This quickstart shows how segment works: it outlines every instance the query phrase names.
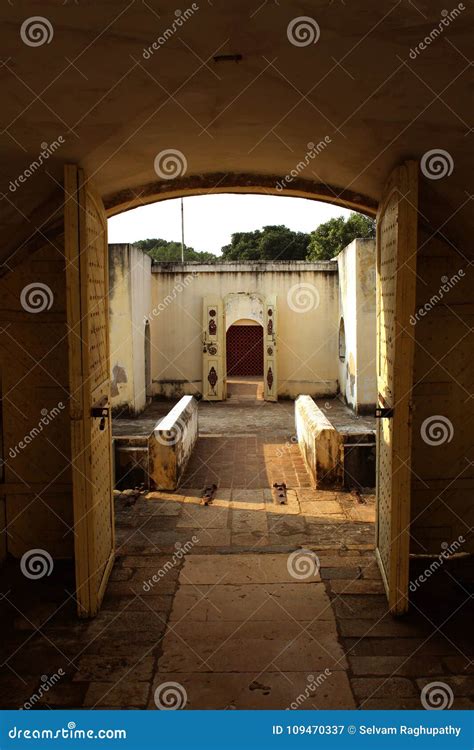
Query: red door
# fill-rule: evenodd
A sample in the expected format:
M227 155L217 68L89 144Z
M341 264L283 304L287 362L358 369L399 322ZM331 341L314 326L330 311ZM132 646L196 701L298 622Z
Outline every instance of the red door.
M227 368L227 376L255 376L263 377L263 371L264 367L263 358L263 329L261 325L231 325L226 334Z

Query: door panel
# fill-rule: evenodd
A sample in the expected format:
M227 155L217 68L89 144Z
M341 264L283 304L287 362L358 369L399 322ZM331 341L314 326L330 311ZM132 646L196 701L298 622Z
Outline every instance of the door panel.
M102 202L87 182L83 171L73 165L65 167L65 238L69 359L70 407L72 430L72 463L74 506L76 580L78 613L82 617L91 617L98 613L113 562L115 542L114 527L110 405L108 306L108 257L106 216Z
M264 398L268 401L277 401L278 396L277 361L277 333L278 327L276 295L271 295L265 300L264 307Z
M226 396L226 376L225 372L226 354L226 343L224 309L223 300L216 297L203 297L203 361L202 394L203 400L210 401L224 400Z
M408 162L394 170L385 188L377 218L377 363L378 407L383 410L377 424L377 511L376 552L392 613L401 614L408 609L409 543L411 467L411 390L413 379L414 337L410 319L415 309L417 230L418 164L414 162Z

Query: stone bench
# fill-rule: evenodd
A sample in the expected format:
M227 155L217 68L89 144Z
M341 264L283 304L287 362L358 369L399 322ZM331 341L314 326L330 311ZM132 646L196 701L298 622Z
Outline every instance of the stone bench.
M159 421L150 436L148 441L149 463L149 479L150 489L163 490L175 490L178 485L190 457L198 436L198 403L192 395L182 397L164 418Z
M298 443L315 488L329 488L342 487L344 480L344 438L335 428L309 395L300 395L295 402L295 420Z

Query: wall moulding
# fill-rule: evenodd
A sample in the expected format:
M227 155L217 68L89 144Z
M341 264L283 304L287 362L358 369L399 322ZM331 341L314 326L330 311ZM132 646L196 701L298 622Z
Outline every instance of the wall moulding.
M156 181L125 189L108 195L103 198L106 211L109 217L128 210L154 202L185 196L225 193L249 193L282 196L288 196L320 200L374 216L377 210L377 201L370 197L334 186L303 179L295 179L282 191L277 189L277 184L282 180L282 175L208 173L177 178L171 181Z

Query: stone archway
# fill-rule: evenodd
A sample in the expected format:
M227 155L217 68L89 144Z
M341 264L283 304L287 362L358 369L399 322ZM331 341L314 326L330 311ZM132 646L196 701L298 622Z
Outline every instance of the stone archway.
M253 395L260 400L263 396L264 358L264 299L258 292L238 292L228 294L224 299L226 338L226 376L228 397L243 395ZM244 380L249 382L238 382Z
M226 295L224 299L225 321L226 331L239 320L245 320L259 324L263 326L264 322L264 303L263 298L258 292L241 292L233 293L233 292Z

